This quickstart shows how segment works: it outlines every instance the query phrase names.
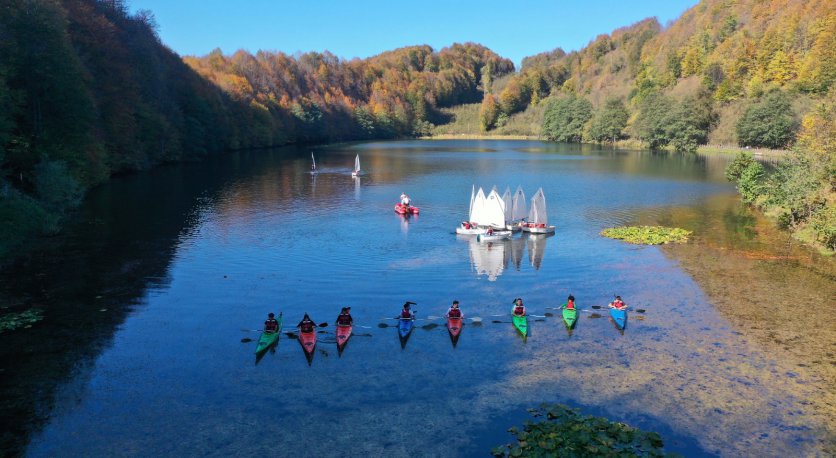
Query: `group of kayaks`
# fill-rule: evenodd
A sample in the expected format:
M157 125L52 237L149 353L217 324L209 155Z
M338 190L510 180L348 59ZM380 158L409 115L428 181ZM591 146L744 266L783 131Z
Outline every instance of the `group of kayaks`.
M280 335L283 315L279 312L278 321L278 332L262 332L255 352L257 356L261 356L270 348L277 344ZM313 332L298 332L297 338L304 351L309 364L312 360L317 341L317 333L315 329ZM401 347L404 348L414 328L416 318L395 318L398 320L397 329ZM338 352L341 356L353 332L353 325L347 325L335 324L336 341ZM463 329L464 317L457 317L445 316L447 329L454 347ZM529 335L528 315L512 315L512 323L515 329L525 338ZM625 329L627 318L627 309L610 308L610 315L617 328L621 330ZM574 329L578 316L578 309L562 307L562 314L563 321L568 329Z

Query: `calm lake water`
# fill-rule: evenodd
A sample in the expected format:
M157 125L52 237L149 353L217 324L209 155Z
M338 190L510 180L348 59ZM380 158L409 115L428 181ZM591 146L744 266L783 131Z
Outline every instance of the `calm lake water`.
M39 306L47 317L31 329L1 334L0 364L4 447L31 456L270 455L319 456L486 456L492 447L511 441L505 430L526 420L526 408L545 402L560 402L662 434L668 449L690 456L721 455L793 456L818 454L833 435L810 408L803 386L825 383L794 371L739 330L670 252L656 247L638 247L598 236L603 228L637 222L670 223L679 212L691 215L689 221L719 221L712 228L694 224L698 231L738 235L736 245L750 243L757 235L738 236L745 225L732 186L721 176L727 159L515 141L403 141L314 148L321 173L310 176L310 147L248 152L121 178L91 192L80 214L65 232L1 274L2 297L11 308ZM556 236L534 239L518 235L508 243L482 244L453 233L457 224L466 218L472 184L486 188L522 185L529 198L542 186ZM286 325L296 324L307 311L315 321L332 324L341 306L351 306L358 329L340 358L332 334L322 333L310 366L298 342L283 334L277 348L255 364L255 339L267 312L283 312ZM605 316L584 312L571 333L556 316L535 320L525 343L504 318L514 297L522 297L531 313L544 316L573 293L583 309L607 304L615 293L647 313L631 313L623 333ZM421 321L403 350L390 320L405 300L417 301L418 316L442 315L453 298L460 300L466 316L484 318L481 325L466 324L455 349L441 320ZM407 192L422 213L407 220L391 210L401 192ZM364 175L356 181L349 176L355 154L360 154Z

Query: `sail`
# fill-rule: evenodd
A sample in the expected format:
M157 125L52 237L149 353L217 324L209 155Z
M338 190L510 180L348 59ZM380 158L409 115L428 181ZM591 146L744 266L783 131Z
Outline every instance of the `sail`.
M470 205L468 215L468 221L473 221L473 212L475 196L475 185L472 185L472 188L470 200Z
M513 221L513 215L512 213L513 209L513 205L512 196L510 190L507 186L502 196L505 209L505 219L506 225Z
M312 170L316 170L316 164L313 152L311 152L312 162Z
M481 187L477 192L472 205L470 221L477 224L485 224L481 221L485 219L485 200L486 200L484 192Z
M531 199L531 208L529 212L528 221L529 223L538 224L543 224L548 225L548 218L546 208L545 197L542 188L540 188Z
M520 185L514 193L512 204L512 221L519 221L524 219L528 216L528 212L526 204L526 197Z
M356 174L360 172L361 171L360 166L360 164L359 153L355 158L354 173Z
M505 228L505 209L503 200L496 189L492 189L486 198L484 220L479 222L479 224L499 228Z

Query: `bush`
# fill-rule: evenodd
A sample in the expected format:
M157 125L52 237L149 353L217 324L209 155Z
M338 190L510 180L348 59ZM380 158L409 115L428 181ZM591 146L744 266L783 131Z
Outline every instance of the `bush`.
M739 144L743 146L760 147L780 149L790 146L794 140L799 127L799 123L793 111L788 97L785 93L776 90L769 93L761 100L750 105L737 123L736 128Z
M764 192L764 186L763 182L764 176L764 168L760 163L755 162L744 168L742 172L740 178L737 183L737 188L744 202L749 203L754 203Z
M733 161L729 163L725 170L725 176L728 181L737 182L740 178L744 170L752 164L756 162L751 153L743 151L745 152L739 152Z
M830 250L836 250L836 206L831 205L823 207L812 216L811 221L811 226L815 234L817 241L821 243Z
M583 131L585 124L589 121L592 116L592 104L584 98L573 95L566 98L559 99L552 102L546 109L544 116L542 131L542 135L551 141L572 142L580 142L583 137Z
M44 160L35 167L35 177L36 191L41 201L51 210L59 213L75 207L79 204L84 193L84 189L69 171L65 162Z
M624 129L629 118L629 113L621 99L608 99L599 111L595 115L591 123L589 135L591 139L600 142L607 141L614 142L622 138Z

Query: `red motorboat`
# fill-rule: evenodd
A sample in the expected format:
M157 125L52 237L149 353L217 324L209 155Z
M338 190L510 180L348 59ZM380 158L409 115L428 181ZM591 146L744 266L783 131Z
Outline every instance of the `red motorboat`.
M408 205L404 205L400 203L395 205L394 210L397 213L403 215L408 215L412 214L415 215L419 214L419 208L414 206Z

